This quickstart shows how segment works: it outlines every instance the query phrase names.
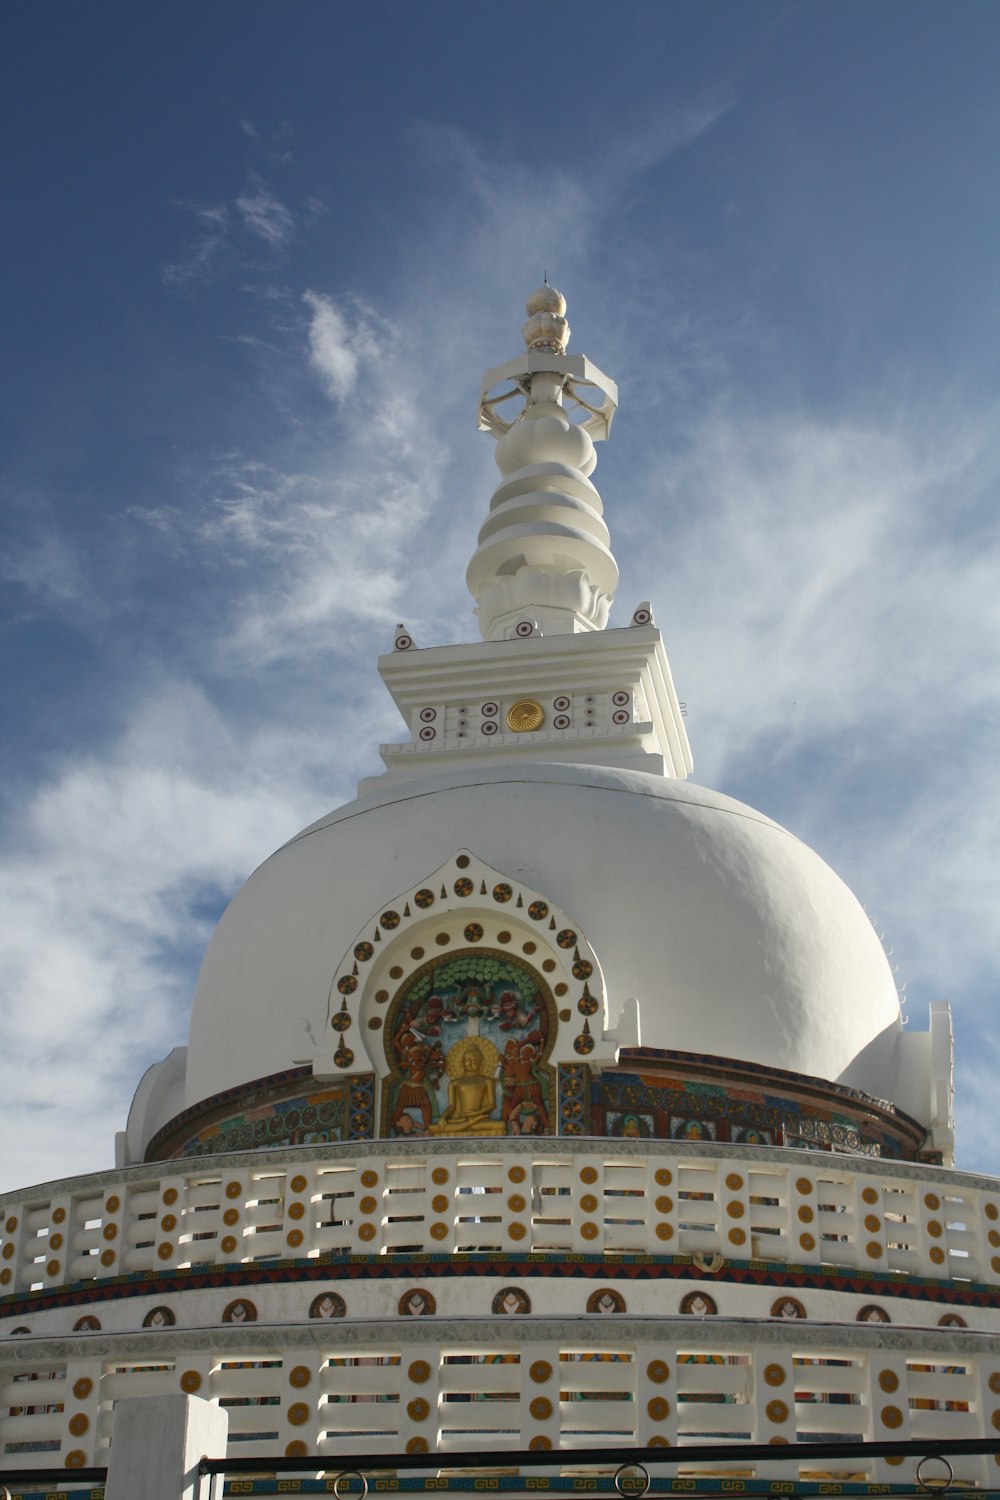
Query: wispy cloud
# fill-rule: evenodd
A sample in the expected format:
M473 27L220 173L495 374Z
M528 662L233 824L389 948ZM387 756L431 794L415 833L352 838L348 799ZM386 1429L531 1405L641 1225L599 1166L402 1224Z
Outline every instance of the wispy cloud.
M169 287L184 289L195 283L212 281L220 272L220 264L226 243L231 214L226 204L204 205L188 202L180 202L175 206L191 215L195 224L195 236L176 259L162 266L163 281Z
M256 748L241 744L201 692L188 684L162 681L155 695L138 702L120 740L103 755L69 761L35 792L14 822L0 869L0 897L6 918L0 938L0 963L5 977L0 1004L7 1095L14 1110L38 1123L39 1134L10 1135L4 1145L4 1185L106 1164L140 1072L180 1038L198 959L226 893L310 810L301 775L288 777L284 753L273 730L255 736ZM66 1117L76 1117L79 1128L72 1138L66 1131Z
M275 250L283 249L291 239L295 227L292 214L263 183L257 181L251 189L236 198L235 205L245 229Z
M311 366L318 373L329 396L336 401L344 400L354 390L360 358L377 358L378 347L372 335L370 325L358 319L351 325L331 297L308 290L303 297L310 310L309 345Z

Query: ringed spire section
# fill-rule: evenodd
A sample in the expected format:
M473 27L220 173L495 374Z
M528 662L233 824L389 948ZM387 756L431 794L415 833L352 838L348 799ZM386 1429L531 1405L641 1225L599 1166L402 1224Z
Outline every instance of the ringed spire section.
M565 354L570 334L563 295L547 284L527 298L524 354L485 373L480 399L479 427L497 438L495 458L502 475L467 572L467 584L476 601L481 634L487 641L509 638L526 618L543 634L571 634L605 628L619 576L603 514L603 502L590 477L596 465L595 442L607 437L617 405L617 386L584 356Z

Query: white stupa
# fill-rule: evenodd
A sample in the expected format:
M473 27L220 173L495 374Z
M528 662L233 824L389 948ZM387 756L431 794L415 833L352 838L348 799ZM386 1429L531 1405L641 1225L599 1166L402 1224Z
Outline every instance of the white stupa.
M583 356L569 356L565 300L547 284L528 300L524 352L484 378L479 426L494 435L500 478L467 573L483 640L418 650L403 624L378 667L409 732L354 800L296 835L252 875L220 921L202 966L186 1045L150 1069L138 1087L114 1170L9 1195L0 1204L1 1465L70 1468L106 1463L118 1397L182 1392L228 1410L230 1450L277 1469L287 1458L515 1451L609 1445L680 1449L662 1473L684 1488L683 1448L705 1441L788 1443L981 1436L1000 1422L1000 1183L952 1170L951 1035L947 1006L931 1005L929 1031L904 1030L891 969L865 912L823 859L763 814L687 780L693 762L662 639L645 602L622 629L607 628L619 575L592 472L616 407L616 386ZM914 1462L876 1456L812 1464L804 1452L799 1475L913 1485ZM23 1378L59 1380L58 1399L26 1406ZM734 1456L728 1474L773 1478L780 1466ZM982 1487L993 1472L985 1456L964 1456L960 1477Z

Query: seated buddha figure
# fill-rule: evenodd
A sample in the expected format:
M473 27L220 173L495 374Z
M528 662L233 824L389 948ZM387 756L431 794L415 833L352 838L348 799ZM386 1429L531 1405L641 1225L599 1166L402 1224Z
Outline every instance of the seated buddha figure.
M449 1136L498 1135L507 1133L504 1123L491 1117L497 1105L497 1092L495 1079L485 1073L484 1047L471 1039L454 1047L448 1058L450 1079L447 1106L437 1121L428 1127L428 1134ZM463 1050L452 1065L452 1057L460 1046Z

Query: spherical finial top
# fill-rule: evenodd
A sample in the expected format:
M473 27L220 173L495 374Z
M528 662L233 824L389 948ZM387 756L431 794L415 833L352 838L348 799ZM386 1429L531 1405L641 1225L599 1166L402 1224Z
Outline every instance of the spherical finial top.
M565 315L567 303L565 299L560 292L547 283L531 294L526 301L525 308L529 317L540 312L549 312L561 317Z
M566 301L560 292L547 284L532 293L526 301L527 320L522 330L525 343L529 349L547 350L560 355L564 353L570 336L570 328L564 315L566 311Z

